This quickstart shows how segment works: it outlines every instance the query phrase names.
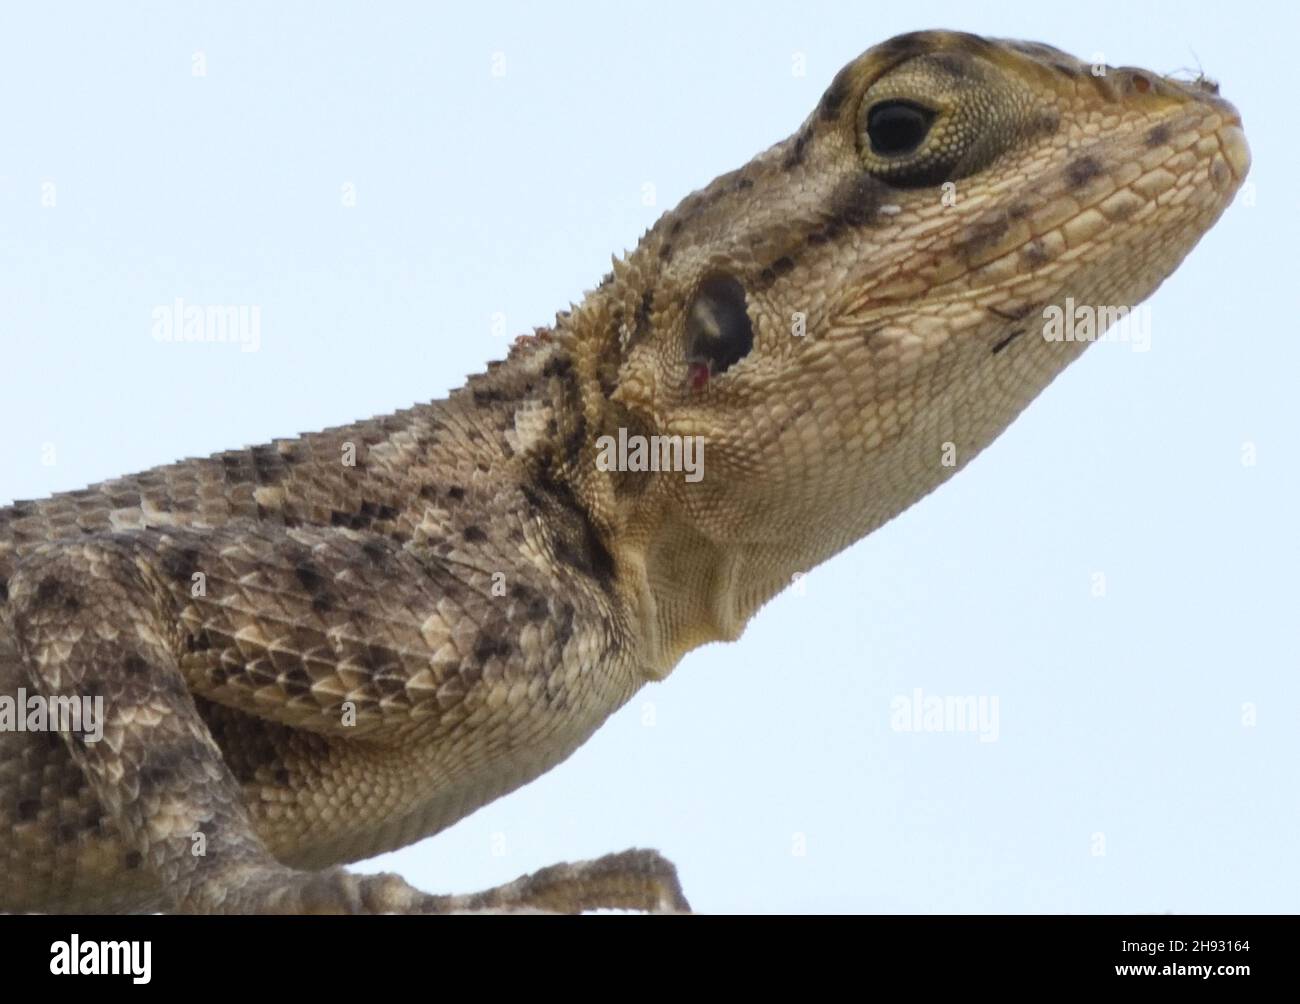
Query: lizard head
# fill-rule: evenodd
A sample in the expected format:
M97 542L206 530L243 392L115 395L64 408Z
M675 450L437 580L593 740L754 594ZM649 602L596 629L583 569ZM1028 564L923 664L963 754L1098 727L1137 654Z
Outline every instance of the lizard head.
M607 449L621 430L629 442L703 443L699 472L619 470L592 493L647 586L668 661L701 641L734 637L757 607L791 579L866 534L929 492L977 454L1089 343L1052 329L1061 310L1131 308L1157 288L1225 209L1249 168L1249 154L1236 110L1207 81L1181 82L1139 69L1089 65L1048 46L936 31L899 36L869 50L838 73L814 111L792 136L687 198L653 227L573 316L575 357L587 381L586 410ZM633 457L619 446L605 460Z

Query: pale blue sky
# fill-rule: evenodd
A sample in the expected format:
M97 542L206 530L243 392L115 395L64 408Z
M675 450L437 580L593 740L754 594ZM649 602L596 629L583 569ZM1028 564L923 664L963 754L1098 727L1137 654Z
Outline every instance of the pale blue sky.
M1077 54L1166 72L1200 66L1240 108L1254 155L1254 206L1238 202L1151 301L1152 350L1098 344L1058 380L995 445L949 485L770 604L739 643L694 652L667 682L646 688L565 765L431 840L373 862L433 891L473 890L550 863L636 846L655 846L677 861L693 904L705 911L1296 911L1300 906L1300 687L1297 683L1297 215L1294 89L1287 85L1300 21L1287 3L915 3L564 4L563 14L524 4L5 4L0 48L0 345L0 501L41 496L178 459L323 427L441 396L506 349L490 318L502 311L510 336L550 322L678 199L793 131L843 63L898 31L937 26L1042 40ZM261 350L153 341L150 310L173 301L261 305ZM962 733L908 734L890 729L890 702L915 690L999 699L997 742Z

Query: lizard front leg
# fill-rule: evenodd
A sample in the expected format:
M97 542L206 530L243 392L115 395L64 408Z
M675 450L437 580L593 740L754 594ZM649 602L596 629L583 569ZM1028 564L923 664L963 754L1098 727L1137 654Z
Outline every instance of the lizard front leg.
M356 877L338 869L318 873L293 870L276 861L258 837L241 800L241 790L199 714L176 662L177 626L169 619L168 600L142 571L130 545L104 540L43 548L22 564L10 582L9 616L30 684L44 699L102 697L105 720L98 742L85 731L62 734L70 755L116 826L130 864L147 868L157 879L163 905L189 912L348 912L410 908L421 895L394 876Z
M47 545L27 557L10 581L7 618L31 688L47 700L103 697L102 737L93 737L86 729L62 734L67 751L116 828L126 866L146 869L158 881L158 906L190 912L350 913L533 910L573 912L600 907L659 910L687 909L672 865L651 851L633 851L575 864L555 866L484 892L461 897L425 895L393 875L354 875L336 867L319 871L294 869L278 860L260 837L245 803L246 794L194 700L178 663L185 637L175 613L175 596L136 539L117 537Z

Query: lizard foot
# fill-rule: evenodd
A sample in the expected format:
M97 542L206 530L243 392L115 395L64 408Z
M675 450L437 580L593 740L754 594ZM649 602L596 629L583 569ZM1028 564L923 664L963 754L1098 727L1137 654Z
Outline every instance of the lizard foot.
M489 890L462 896L432 897L439 901L432 912L538 912L574 914L597 909L622 909L658 913L688 913L692 911L685 897L674 865L655 850L631 849L586 861L553 865Z
M464 895L433 895L421 892L394 874L357 875L337 867L318 872L298 871L281 866L248 865L228 871L208 888L221 891L222 902L201 904L203 912L251 912L281 914L579 913L597 909L622 909L658 913L690 913L674 865L655 851L634 849L587 861L554 865L485 891Z

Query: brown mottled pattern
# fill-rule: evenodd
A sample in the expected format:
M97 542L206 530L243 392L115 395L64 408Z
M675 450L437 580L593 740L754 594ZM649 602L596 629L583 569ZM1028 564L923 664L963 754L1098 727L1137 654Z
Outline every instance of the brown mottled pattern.
M1224 211L1250 165L1238 115L1213 87L1120 67L1103 74L1050 46L923 31L885 41L838 72L812 113L790 137L682 201L572 310L525 338L449 399L306 436L183 462L0 511L0 695L103 696L108 717L101 743L79 734L0 733L0 909L343 912L686 907L671 865L652 851L634 851L547 869L474 897L426 896L392 876L354 877L337 866L429 835L561 762L646 681L665 677L691 648L737 637L758 608L791 580L889 520L971 461L1086 345L1041 338L1043 309L1065 303L1132 306L1155 290ZM597 437L619 433L703 437L704 478L691 484L678 472L602 471L596 463ZM925 130L907 150L878 149L868 114L894 101L926 109Z

